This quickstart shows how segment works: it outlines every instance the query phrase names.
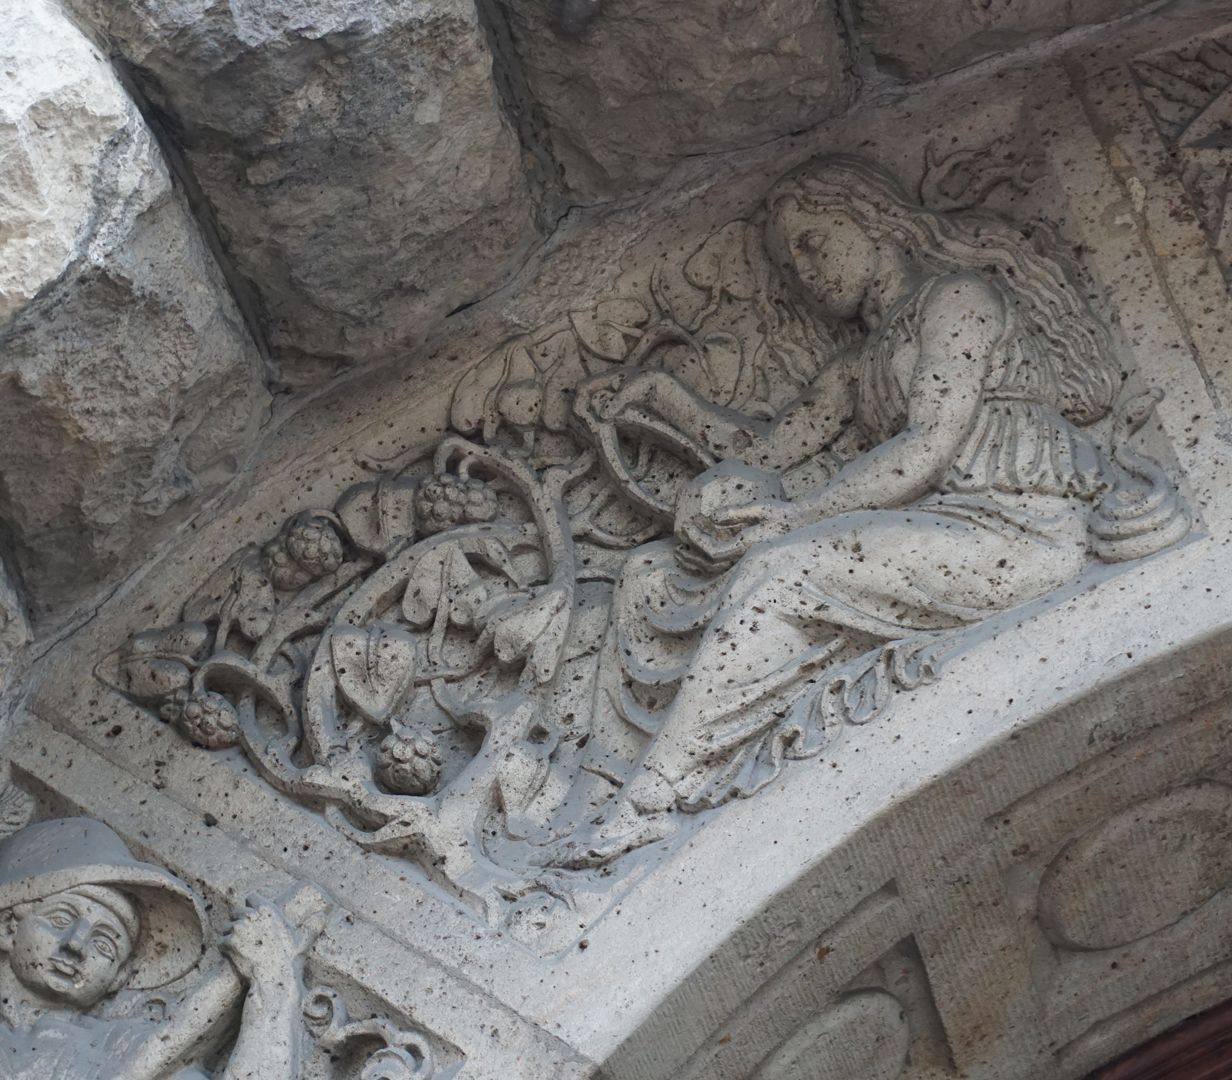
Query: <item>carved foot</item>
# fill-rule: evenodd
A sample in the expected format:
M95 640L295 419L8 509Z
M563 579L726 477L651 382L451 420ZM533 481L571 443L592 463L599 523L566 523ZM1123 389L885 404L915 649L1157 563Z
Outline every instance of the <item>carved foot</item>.
M676 829L676 823L667 812L645 813L628 801L621 800L609 815L563 839L539 849L531 858L532 864L540 867L579 870L603 866L628 853L672 835Z

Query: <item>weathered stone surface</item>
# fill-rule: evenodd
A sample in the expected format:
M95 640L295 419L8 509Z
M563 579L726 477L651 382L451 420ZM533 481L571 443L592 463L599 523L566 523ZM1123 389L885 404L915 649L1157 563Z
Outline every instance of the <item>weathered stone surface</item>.
M52 4L42 1L13 8L0 47L5 74L0 100L0 414L5 453L0 460L0 517L10 530L17 563L37 612L87 598L93 587L128 570L184 516L186 509L233 474L267 408L259 357L183 200L174 188L148 129L102 56Z
M540 141L559 170L559 179L573 198L588 201L650 184L684 157L746 146L813 125L845 106L853 87L845 41L831 0L770 0L754 3L719 0L635 0L597 4L583 23L578 17L583 4L546 4L539 0L493 0L496 23L508 27L509 63L524 81L523 124L527 142Z
M302 4L185 4L156 0L72 0L81 17L107 34L166 125L212 208L230 259L255 288L259 318L289 380L320 375L318 363L384 360L422 332L424 321L479 298L504 281L536 236L516 138L504 119L492 85L490 57L470 0L397 1L376 5L358 0L317 0Z
M922 78L1062 32L1076 26L1098 24L1144 7L1150 0L924 0L863 0L856 5L858 32L878 63L890 71L912 78Z

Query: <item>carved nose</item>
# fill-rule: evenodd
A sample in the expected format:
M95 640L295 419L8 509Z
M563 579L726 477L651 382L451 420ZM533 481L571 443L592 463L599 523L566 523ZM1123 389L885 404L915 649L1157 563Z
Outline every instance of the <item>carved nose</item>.
M61 947L62 951L78 959L84 958L86 945L90 929L89 925L83 920L79 920L74 923L71 933L64 940Z

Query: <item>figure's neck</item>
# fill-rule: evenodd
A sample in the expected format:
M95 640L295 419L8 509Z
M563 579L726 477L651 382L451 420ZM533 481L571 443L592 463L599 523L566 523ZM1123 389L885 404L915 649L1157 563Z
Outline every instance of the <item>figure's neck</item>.
M43 1015L65 1007L54 999L44 997L28 989L14 974L7 962L0 958L0 1019L12 1029L23 1031L29 1030Z
M903 300L916 286L917 270L905 255L897 251L883 253L874 287L869 290L861 309L861 318L870 329L880 328Z

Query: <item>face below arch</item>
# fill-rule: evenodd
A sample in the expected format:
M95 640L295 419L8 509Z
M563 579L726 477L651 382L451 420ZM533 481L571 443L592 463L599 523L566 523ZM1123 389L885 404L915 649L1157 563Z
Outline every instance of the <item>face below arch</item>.
M804 209L793 199L786 199L775 208L772 225L777 257L824 316L839 319L851 318L857 315L876 280L880 260L877 247L858 222L848 215L838 210L821 214Z
M95 899L70 890L42 900L20 918L13 933L9 961L14 974L25 987L38 995L56 1000L82 1010L88 1010L123 984L133 944L121 919L107 906Z

